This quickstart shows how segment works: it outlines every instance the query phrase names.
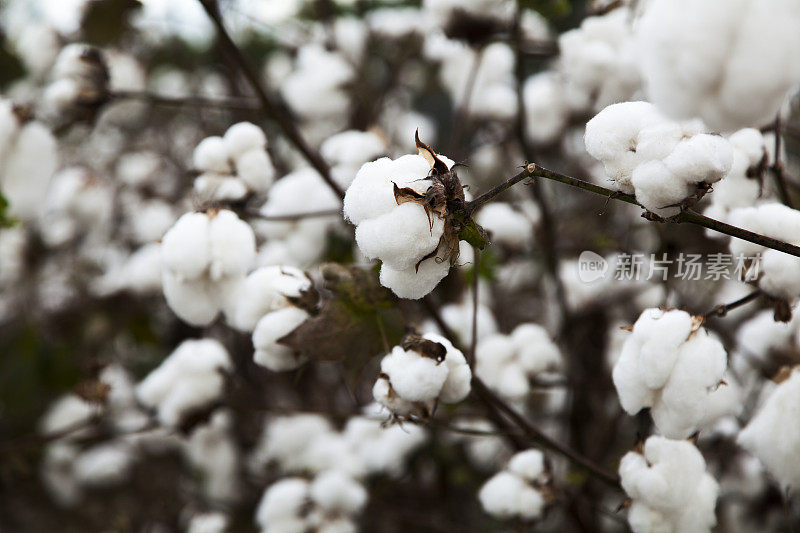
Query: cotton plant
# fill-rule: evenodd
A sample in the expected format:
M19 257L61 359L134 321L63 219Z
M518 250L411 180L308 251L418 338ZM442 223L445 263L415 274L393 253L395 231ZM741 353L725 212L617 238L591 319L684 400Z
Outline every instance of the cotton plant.
M55 138L45 125L32 117L29 108L15 104L10 100L0 97L0 190L9 202L8 215L27 221L35 220L42 208L42 198L46 196L51 179L59 164L59 156Z
M336 470L318 474L312 481L297 477L284 478L268 487L263 496L256 511L255 521L263 532L272 531L310 531L355 533L358 529L356 519L368 500L367 491L361 484Z
M800 434L796 422L800 405L800 370L796 367L792 368L784 367L776 378L777 384L770 384L771 390L748 423L739 434L737 440L738 444L758 458L766 467L769 472L780 484L784 490L793 489L800 484L800 470L795 452L800 444Z
M758 277L758 287L771 296L791 302L800 296L800 259L794 256L735 238L731 238L729 248L733 256L749 259L755 264L750 266ZM777 202L766 202L755 206L741 207L731 210L728 219L730 224L795 245L800 244L800 212ZM781 319L791 318L785 316Z
M648 99L669 115L677 119L700 118L716 131L732 131L745 127L760 127L774 120L788 92L800 82L800 67L790 51L800 46L800 35L796 30L800 23L800 7L792 0L735 0L681 1L657 0L648 3L637 25L636 38L639 65Z
M261 128L249 122L241 122L231 126L222 137L218 136L207 137L198 144L193 153L193 167L198 174L194 182L194 191L202 198L208 200L240 200L249 194L264 194L272 184L275 176L275 170L266 149L267 139Z
M280 344L279 340L291 332L310 317L317 300L311 279L303 272L296 268L285 266L269 266L256 269L245 278L238 291L236 308L230 322L237 328L243 331L251 332L254 349L254 362L273 371L284 371L294 369L305 360L289 347Z
M530 391L530 380L540 374L558 370L562 364L562 356L560 350L554 343L545 329L541 326L531 323L519 324L509 335L498 333L481 338L476 347L475 373L491 388L506 399L518 402L524 400Z
M368 258L382 260L380 282L402 298L418 299L429 293L448 274L451 264L457 260L460 246L459 237L463 224L454 218L454 210L464 206L464 192L456 174L452 169L453 162L445 157L437 154L417 137L418 155L406 155L394 160L383 158L363 165L347 190L344 201L344 217L356 226L356 241L361 252Z
M488 231L492 242L514 249L523 249L533 243L534 227L539 219L532 219L529 214L515 209L510 204L502 202L493 202L481 208L476 217L476 222Z
M730 142L721 136L704 133L706 127L699 121L675 122L663 116L654 105L647 102L625 102L608 106L586 124L585 144L588 153L603 163L607 177L613 188L622 192L635 195L637 201L651 213L663 218L675 216L701 199L716 183L728 175L733 163L733 149Z
M499 519L517 518L526 521L531 521L541 518L548 503L551 499L552 495L549 487L550 477L545 464L545 458L541 451L534 449L529 449L516 453L509 461L505 468L488 480L481 488L478 495L483 511Z
M373 396L376 401L385 407L395 416L408 416L413 415L425 418L431 416L438 402L455 403L462 401L470 392L472 373L463 353L454 347L450 341L439 335L431 333L420 335L410 333L382 359L378 379L373 388Z
M673 532L684 531L711 531L716 524L715 506L719 491L719 484L706 470L706 463L701 453L691 442L671 439L659 436L650 436L645 443L642 450L628 452L621 460L619 470L622 487L631 499L628 515L628 522L634 533L643 533L657 531Z
M155 369L146 376L136 387L136 396L143 406L155 410L160 424L172 427L178 426L185 417L193 412L207 407L222 396L225 386L224 372L232 371L232 363L228 352L217 340L211 339L185 340Z
M229 316L235 308L237 291L255 262L255 238L252 228L232 211L212 209L204 212L190 212L180 217L162 239L162 258L163 288L168 306L185 322L198 326L210 324L222 312Z
M683 311L652 308L644 310L633 327L630 336L623 345L621 354L614 367L612 377L623 409L632 416L648 406L658 432L669 438L685 438L695 432L699 426L709 423L711 417L732 412L738 407L735 402L731 405L709 409L719 388L725 387L723 376L727 366L727 353L719 340L702 327L702 321Z

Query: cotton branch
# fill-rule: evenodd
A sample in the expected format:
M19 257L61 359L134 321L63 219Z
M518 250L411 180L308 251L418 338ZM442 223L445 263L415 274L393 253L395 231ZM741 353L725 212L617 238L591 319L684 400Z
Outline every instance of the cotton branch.
M547 169L531 162L522 172L510 178L500 185L481 195L467 204L466 210L469 214L502 192L529 176L533 178L538 177L555 181L591 192L602 196L642 207L636 200L634 196L616 191ZM700 226L730 236L795 256L800 258L800 247L710 218L690 210L686 210L675 216L668 219L662 219L661 222L688 223Z
M274 120L293 145L297 148L328 185L340 198L344 199L344 192L341 188L333 179L328 165L320 153L310 146L300 132L280 101L276 96L269 94L263 86L257 72L234 42L224 25L217 1L213 0L199 0L205 10L213 22L223 46L227 51L249 83L254 91L265 115Z
M272 215L265 215L258 211L253 211L246 213L251 217L266 221L296 221L311 218L315 218L329 216L342 215L341 209L327 209L323 210L296 213Z
M110 100L135 100L144 102L151 105L157 105L169 107L198 107L203 108L208 107L241 111L253 111L259 109L258 103L253 98L233 97L219 97L185 96L179 97L167 96L145 91L116 91L110 95Z
M728 312L753 301L764 293L758 288L745 296L732 302L715 306L714 308L703 314L703 318L706 319L713 317L722 317L726 316Z

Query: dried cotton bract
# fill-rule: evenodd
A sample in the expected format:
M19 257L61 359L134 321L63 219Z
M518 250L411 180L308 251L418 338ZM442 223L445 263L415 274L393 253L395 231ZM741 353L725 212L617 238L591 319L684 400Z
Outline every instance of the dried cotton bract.
M260 128L248 122L241 122L231 126L222 137L214 136L203 139L194 150L193 163L195 170L200 173L194 182L194 189L202 198L220 200L239 200L249 193L265 193L273 181L275 171L266 149L267 142L266 137Z
M683 311L676 310L668 311L653 308L644 311L634 325L631 336L624 343L621 354L613 369L613 380L623 408L632 415L649 406L654 423L662 434L671 438L685 438L697 430L700 425L706 424L711 394L716 388L725 386L721 381L727 365L727 354L721 343L704 329L696 318Z
M547 502L547 484L549 480L545 467L543 454L538 450L530 449L518 453L513 456L504 470L498 473L488 480L480 490L478 496L484 511L499 519L518 518L525 520L532 520L540 518Z
M719 486L712 476L706 473L706 464L699 450L688 441L671 440L660 436L651 436L645 443L643 453L629 452L622 459L619 469L622 487L632 500L628 515L628 521L634 533L669 532L707 532L716 524L715 507Z
M614 188L628 194L635 194L637 201L649 211L660 217L671 217L697 202L716 183L727 175L733 163L733 150L730 143L723 137L702 133L706 129L699 120L680 123L671 121L660 114L652 104L645 102L626 102L608 106L586 124L585 145L589 154L604 164L606 175L612 182Z
M462 352L453 347L450 341L439 335L429 333L423 336L412 334L406 335L400 345L393 348L392 352L384 357L381 363L381 373L373 388L373 397L397 416L419 415L425 418L431 415L437 402L455 403L464 399L470 391L471 371Z

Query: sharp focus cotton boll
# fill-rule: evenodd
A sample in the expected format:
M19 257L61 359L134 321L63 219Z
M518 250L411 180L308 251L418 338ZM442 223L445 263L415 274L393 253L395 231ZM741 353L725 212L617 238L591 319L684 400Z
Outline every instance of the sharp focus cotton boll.
M779 481L784 488L793 487L800 485L800 464L797 460L797 451L800 447L800 430L796 422L800 413L800 371L795 368L786 379L777 386L758 409L753 417L738 436L737 442L748 451L760 459L772 476Z
M150 373L136 388L136 396L143 405L157 409L159 420L166 425L173 426L179 423L182 416L194 409L203 407L219 397L223 393L224 381L221 372L230 369L232 365L227 351L218 341L211 339L185 341L157 368Z
M434 400L441 391L448 374L448 369L447 365L442 364L433 359L412 351L406 351L399 347L395 347L390 354L381 361L381 371L388 375L393 388L402 398L412 402Z
M410 299L419 299L430 293L449 272L450 266L447 262L437 263L434 257L422 262L418 270L413 266L403 270L396 270L386 265L382 265L380 273L380 284L392 290L398 297Z
M623 345L621 354L614 367L612 375L622 406L630 414L634 414L643 408L649 407L657 428L665 435L671 438L683 438L694 432L699 424L710 422L707 418L710 396L720 383L726 368L727 355L721 343L693 321L692 317L683 311L664 311L657 309L649 309L644 311L634 326L632 334Z
M658 531L709 531L717 523L714 511L719 487L715 480L705 471L706 465L702 455L691 442L672 440L658 436L651 436L645 443L643 453L630 452L623 457L619 469L622 487L633 501L629 513L628 521L635 533Z
M669 155L664 159L664 163L671 172L688 183L703 181L707 183L713 183L723 178L731 168L733 157L733 150L731 145L727 140L720 136L704 134L697 134L688 139L681 141Z
M257 322L252 338L255 350L254 361L258 364L264 366L273 371L282 371L291 370L297 367L305 361L290 348L279 343L279 339L289 334L306 320L309 316L306 311L293 307L286 307L267 314Z
M711 128L728 131L743 127L757 127L773 120L788 90L800 83L800 68L789 51L800 45L800 38L796 29L800 23L800 6L791 0L733 0L711 0L703 2L659 0L648 3L638 24L636 34L639 62L648 98L665 112L676 118L701 117Z

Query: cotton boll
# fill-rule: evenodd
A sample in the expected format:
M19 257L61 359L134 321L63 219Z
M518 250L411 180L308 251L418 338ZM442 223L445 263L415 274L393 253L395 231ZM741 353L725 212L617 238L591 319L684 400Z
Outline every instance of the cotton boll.
M162 251L164 263L167 268L177 272L181 278L197 278L206 270L211 257L208 236L210 221L208 216L204 213L187 213L180 217L173 227L165 234L162 240Z
M255 257L255 239L253 231L247 223L241 220L232 211L221 210L211 219L208 230L208 236L210 251L209 275L212 281L217 281L224 277L235 276L244 276L254 263Z
M226 156L232 160L238 159L245 153L255 149L262 150L266 147L267 141L266 137L262 129L255 125L249 122L241 122L230 126L222 138L222 145L221 150ZM217 145L217 140L213 142ZM214 170L212 167L208 170Z
M418 261L436 248L443 233L443 221L433 214L430 222L423 206L408 201L385 214L362 222L356 228L356 241L362 252L369 258L380 258L385 264L396 270L404 270L415 266Z
M782 0L763 1L737 0L733 3L720 0L701 2L660 0L651 2L645 8L636 30L640 66L648 99L676 118L700 117L714 129L728 130L767 123L775 116L788 90L800 81L800 70L788 51L800 44L795 29L800 21L800 10L794 2Z
M381 371L388 375L393 388L402 398L412 402L433 400L438 396L447 377L448 373L447 365L439 363L435 360L412 351L406 351L399 347L395 347L381 362Z
M778 251L769 249L762 254L761 267L764 275L759 279L759 287L767 293L790 301L800 296L800 259Z
M510 460L507 467L508 471L530 482L537 481L545 471L544 456L541 451L534 449L531 449L516 453Z
M306 119L324 119L339 116L347 110L349 102L342 86L353 78L353 69L342 56L335 52L327 51L317 44L309 44L301 48L298 53L295 70L287 77L281 87L281 93L291 109L300 116Z
M623 457L619 469L622 486L632 501L628 520L634 532L669 531L709 531L716 523L714 510L719 487L715 480L705 472L706 466L702 456L691 442L672 440L653 435L645 442L643 456L636 452L630 452Z
M400 298L419 299L430 293L449 272L450 266L447 261L439 263L433 257L422 262L417 270L413 266L403 270L396 270L387 265L382 265L379 278L382 285L390 289Z
M238 494L239 451L232 435L233 418L230 412L223 409L217 409L212 415L208 423L198 426L191 434L185 446L184 451L190 463L202 473L203 483L203 491L208 498L219 501L234 501Z
M517 516L524 519L535 519L541 515L545 502L540 493L528 485L519 477L509 472L504 471L497 474L484 484L480 491L478 496L484 511L497 518L504 519Z
M219 397L223 393L224 383L221 371L229 370L232 366L227 351L218 341L211 339L185 341L157 368L150 373L136 388L136 396L143 405L158 410L159 419L164 425L173 426L179 423L181 417L192 410L206 405Z
M713 183L720 180L727 174L731 167L733 159L733 151L729 141L719 136L703 134L698 134L680 142L670 154L664 159L664 163L669 170L680 178L690 183L704 182Z
M212 136L204 139L198 144L193 153L193 164L195 168L207 172L213 172L223 174L230 173L231 170L229 161L229 157L226 145L222 137L216 136Z
M338 470L331 470L320 474L312 482L310 489L310 495L313 502L321 507L328 513L335 513L354 514L360 512L367 500L367 493L363 486Z
M523 248L533 241L533 223L523 214L513 209L508 203L493 202L480 209L476 220L483 228L489 231L493 241L503 244L512 248Z
M45 434L60 433L72 428L77 429L64 438L76 438L86 435L86 428L79 428L88 423L92 417L100 413L102 409L73 394L69 394L61 397L49 407L39 424L40 432Z
M161 280L161 284L166 301L172 311L180 318L190 324L197 325L206 325L212 323L219 313L219 297L216 285L204 279L183 281L180 277L175 275L168 271L163 271Z
M796 451L800 445L800 430L795 422L799 414L800 402L800 371L794 369L786 380L779 384L761 405L754 416L738 436L737 442L748 451L760 459L770 473L786 488L800 484L800 466L796 458Z
M392 413L396 415L403 416L408 415L415 412L416 408L413 402L403 399L392 387L389 379L381 377L379 377L374 384L372 391L373 399L381 405L385 407Z
M278 340L289 334L309 318L308 313L295 307L287 307L270 313L259 320L255 327L252 338L255 349L254 359L256 363L276 372L291 370L298 367L304 360L290 348L279 343Z
M187 533L224 533L228 530L230 521L227 515L220 512L208 512L195 515L191 519L187 528Z
M449 340L439 335L428 333L424 337L445 346L446 352L446 356L444 362L448 369L448 373L439 395L440 400L446 403L456 403L462 401L469 393L471 389L471 383L472 373L464 355L461 351L452 346Z
M318 438L332 433L332 428L330 424L324 417L314 414L296 414L291 416L277 417L266 424L260 440L254 451L252 462L260 471L267 463L274 462L279 464L283 470L288 471L297 470L301 468L307 448Z
M240 179L252 190L260 193L266 191L273 182L275 170L267 153L261 148L256 148L243 153L235 159L236 172Z
M290 305L289 298L299 298L303 292L311 288L311 280L300 270L293 267L269 266L260 268L249 274L241 286L235 317L233 322L236 327L245 331L252 331L262 317L272 312Z
M121 442L111 442L96 445L81 453L74 462L73 467L75 478L82 486L105 487L119 484L127 479L134 460L133 449Z
M334 165L345 165L349 167L359 167L365 163L376 160L379 156L384 155L387 149L385 140L375 133L368 131L349 130L332 136L321 144L320 151L323 157Z
M308 501L309 493L309 483L301 478L285 478L271 485L265 492L256 511L256 521L261 528L266 529L273 527L277 528L277 524L290 519L300 519L301 508ZM296 529L284 529L288 532ZM305 527L297 531L304 531Z
M526 124L526 134L531 141L535 143L546 144L555 141L566 126L570 111L563 94L563 82L556 72L542 72L529 77L523 85L523 99L527 115Z

